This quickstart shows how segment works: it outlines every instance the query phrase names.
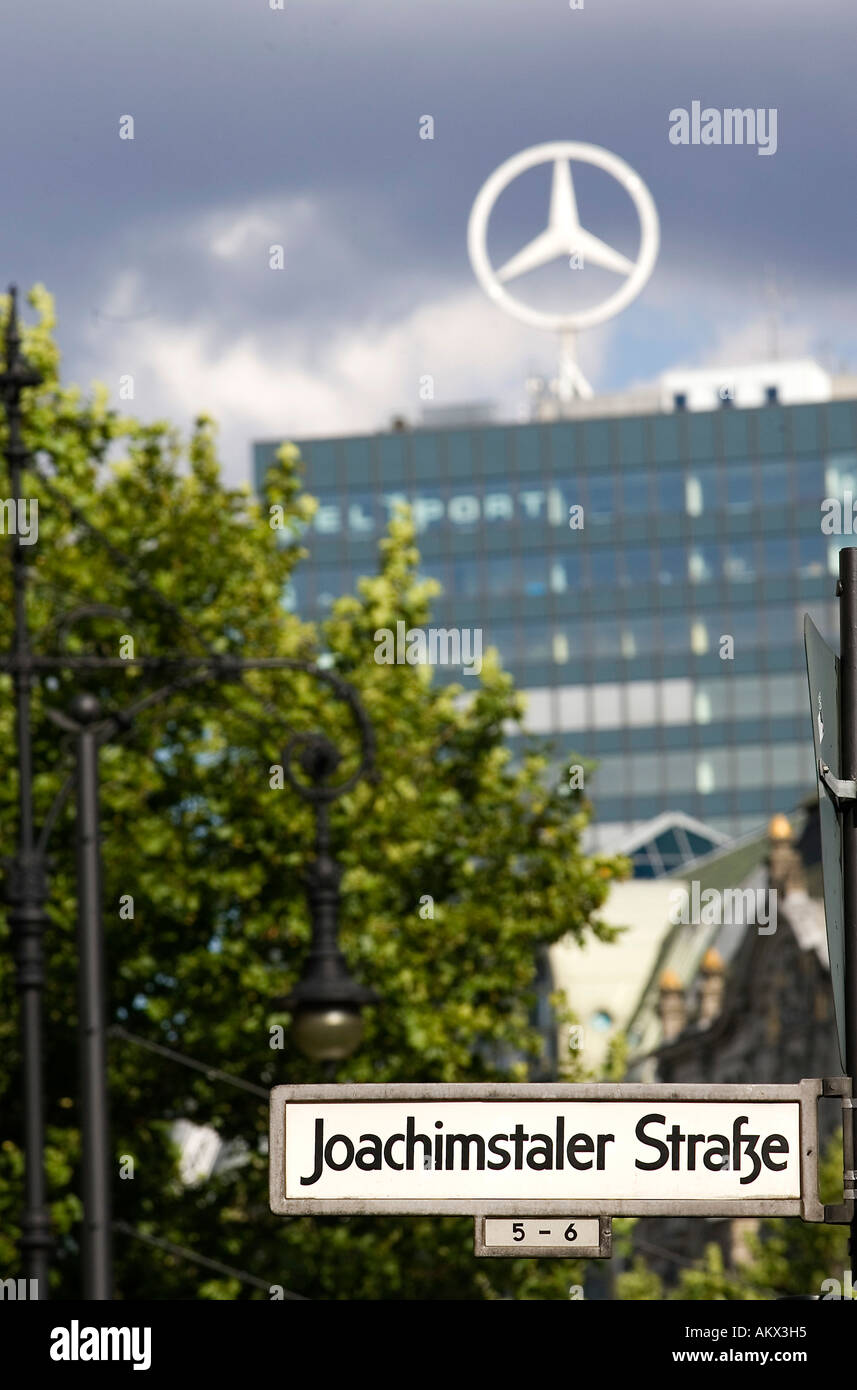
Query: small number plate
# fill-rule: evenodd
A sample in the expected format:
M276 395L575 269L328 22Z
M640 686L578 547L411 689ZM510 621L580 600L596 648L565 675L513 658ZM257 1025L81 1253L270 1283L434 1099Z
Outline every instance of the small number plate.
M587 1218L524 1215L516 1218L481 1216L475 1218L475 1234L474 1253L478 1256L609 1258L612 1252L612 1223L609 1217Z

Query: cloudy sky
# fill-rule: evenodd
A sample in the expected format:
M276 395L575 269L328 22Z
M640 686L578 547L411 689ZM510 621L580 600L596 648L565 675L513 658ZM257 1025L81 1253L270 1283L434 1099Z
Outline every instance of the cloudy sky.
M812 352L830 365L857 369L857 296L854 273L857 26L851 0L721 0L705 6L681 0L586 0L579 10L560 0L362 0L236 0L22 0L4 13L1 276L24 287L41 280L56 297L67 379L117 386L126 372L136 379L135 411L147 419L167 414L185 429L202 409L219 418L227 477L246 479L252 439L345 433L386 427L393 413L420 418L419 378L433 376L437 404L489 398L515 419L527 374L555 370L556 339L500 313L476 284L466 251L467 221L476 192L497 164L530 145L561 139L602 145L629 163L647 182L660 212L661 253L652 278L629 310L580 340L581 363L598 391L649 381L670 366L749 361L766 356L776 301L781 354ZM669 142L669 112L697 100L708 107L777 108L777 150L771 157L751 147L677 146ZM545 226L551 181L547 166L527 174L497 201L488 248L498 265ZM574 166L580 221L632 257L640 237L630 202L604 174ZM608 271L575 272L562 263L513 287L537 307L576 308L617 283ZM134 141L120 139L120 118L134 116ZM434 119L434 140L420 140L420 117ZM273 244L284 246L283 270L268 266Z

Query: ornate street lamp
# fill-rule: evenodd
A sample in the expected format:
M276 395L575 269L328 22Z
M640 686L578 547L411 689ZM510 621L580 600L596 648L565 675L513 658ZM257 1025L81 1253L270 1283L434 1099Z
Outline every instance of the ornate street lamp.
M301 980L280 1004L294 1014L294 1036L300 1050L311 1059L330 1063L347 1058L357 1049L363 1034L362 1008L380 1001L377 993L352 979L338 943L338 923L342 869L331 853L328 804L346 792L372 766L373 750L372 730L364 716L359 716L363 741L363 759L355 774L340 785L326 785L341 761L337 748L321 734L294 736L282 760L285 774L298 794L312 805L316 816L315 858L308 867L304 878L312 925L312 943ZM302 746L297 759L310 784L296 779L291 770L291 759L299 742Z

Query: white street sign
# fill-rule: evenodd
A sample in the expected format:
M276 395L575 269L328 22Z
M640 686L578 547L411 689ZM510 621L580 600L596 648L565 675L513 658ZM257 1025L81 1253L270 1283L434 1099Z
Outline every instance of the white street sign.
M597 1258L610 1256L612 1252L612 1230L609 1218L581 1218L568 1214L558 1218L534 1215L511 1218L479 1217L475 1219L474 1254L478 1256Z
M823 1083L811 1080L794 1086L490 1085L276 1087L271 1104L271 1208L280 1214L325 1213L465 1213L516 1218L533 1208L550 1216L677 1214L799 1214L810 1220L824 1219L817 1193L817 1102Z
M537 1218L516 1220L500 1218L483 1218L484 1242L487 1247L494 1248L519 1244L543 1247L555 1247L567 1249L574 1244L577 1248L598 1245L599 1223L597 1218L557 1219Z

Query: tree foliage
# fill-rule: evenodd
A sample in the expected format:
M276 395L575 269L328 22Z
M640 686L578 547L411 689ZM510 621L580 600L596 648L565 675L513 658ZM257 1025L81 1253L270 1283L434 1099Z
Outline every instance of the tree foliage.
M437 684L429 668L375 664L373 635L377 628L426 624L436 587L419 579L410 516L400 513L380 547L378 572L338 601L320 629L302 620L282 603L315 502L303 490L298 453L284 447L261 500L221 482L213 423L202 417L185 444L168 422L143 423L113 412L104 387L85 394L61 383L51 299L40 286L29 295L38 320L24 331L24 350L45 378L26 398L25 438L40 467L26 476L27 495L39 501L39 539L30 549L29 616L37 650L120 656L132 637L135 657L169 654L325 659L357 689L377 734L377 773L336 802L331 817L334 847L344 867L341 942L351 970L383 998L367 1015L365 1042L336 1078L351 1082L518 1079L537 1066L543 1039L531 1022L538 952L565 934L611 936L597 914L622 863L580 851L589 808L582 794L549 784L545 754L534 750L515 766L504 743L504 727L521 716L521 699L491 653L467 691ZM109 1018L134 1034L261 1086L319 1080L318 1069L295 1050L279 1000L297 980L311 934L301 877L313 850L313 814L291 790L271 786L291 736L322 728L345 753L338 777L354 769L358 742L349 710L308 676L256 671L243 678L185 685L102 750L100 763ZM223 1278L118 1231L115 1239L117 1296L124 1298L267 1298L266 1284L312 1297L344 1299L564 1297L581 1268L564 1262L474 1261L469 1219L279 1219L267 1210L266 1103L114 1036L110 1064L115 1218L136 1230L254 1274L261 1287ZM77 1104L74 814L67 802L53 833L45 1003L48 1151L51 1208L58 1239L54 1297L79 1295L80 1159ZM127 667L38 680L33 700L36 818L42 822L70 767L70 749L47 714L86 688L110 711L123 708L178 672ZM5 913L0 918L0 1267L14 1274L22 1185L19 1032L11 944ZM192 1188L180 1183L168 1127L178 1116L214 1126L225 1140L245 1143L245 1162ZM0 722L9 773L0 786L0 822L7 851L15 844L17 816L11 680L1 676ZM0 648L11 644L10 572L0 571ZM123 616L91 615L66 631L55 625L71 608L113 604ZM133 1158L134 1179L118 1177L122 1156ZM269 1045L276 1024L284 1025L284 1048ZM433 900L433 918L418 911L426 894Z

